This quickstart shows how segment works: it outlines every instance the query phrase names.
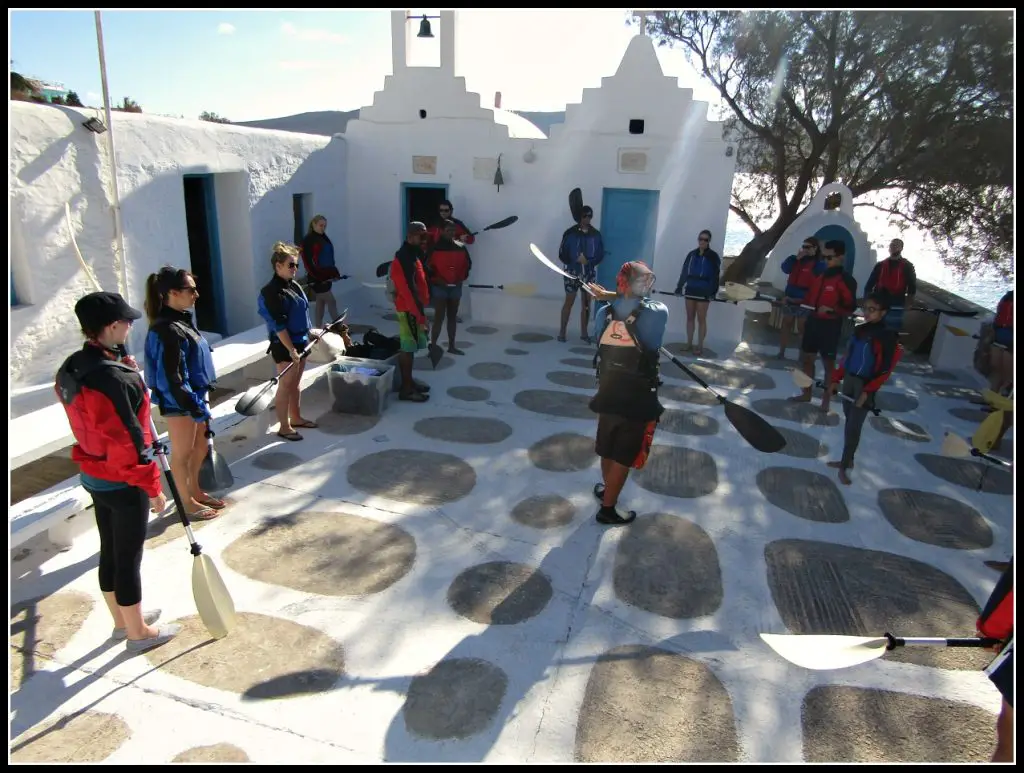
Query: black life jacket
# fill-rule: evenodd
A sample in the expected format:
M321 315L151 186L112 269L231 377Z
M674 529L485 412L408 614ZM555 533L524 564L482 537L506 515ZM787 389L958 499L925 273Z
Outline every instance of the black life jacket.
M612 316L601 336L595 358L599 389L588 405L594 413L618 415L625 418L646 421L658 419L664 410L658 399L657 389L660 384L658 351L647 351L642 348L636 329L636 320L644 309L640 305L623 320L616 319L614 307L609 305L607 313Z

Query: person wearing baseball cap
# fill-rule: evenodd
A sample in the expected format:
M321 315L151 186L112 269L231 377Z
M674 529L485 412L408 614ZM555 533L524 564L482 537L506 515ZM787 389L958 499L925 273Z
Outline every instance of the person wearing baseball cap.
M151 508L160 513L166 506L158 466L154 460L150 396L135 361L126 355L124 346L134 322L143 316L117 293L99 292L84 296L76 303L75 312L86 340L84 346L65 360L56 374L55 391L66 412L76 442L72 449L72 459L80 468L81 485L92 497L100 541L99 585L115 624L110 639L124 641L127 652L138 653L168 642L181 628L172 624L153 626L161 611L142 612L141 562Z

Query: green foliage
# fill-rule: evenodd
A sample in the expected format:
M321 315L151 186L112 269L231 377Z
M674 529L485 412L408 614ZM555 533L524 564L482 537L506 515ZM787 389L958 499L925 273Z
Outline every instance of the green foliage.
M200 114L199 119L200 120L216 123L227 124L232 122L228 119L220 116L213 112L205 111Z

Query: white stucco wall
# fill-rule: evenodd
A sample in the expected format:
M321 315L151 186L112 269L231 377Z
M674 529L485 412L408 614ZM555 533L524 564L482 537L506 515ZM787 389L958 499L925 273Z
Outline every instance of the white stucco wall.
M130 302L141 309L146 276L165 264L190 268L182 175L213 173L229 334L257 325L256 292L270 276L269 250L274 241L293 239L292 193L312 193L313 208L329 216L334 232L346 230L345 140L134 114L113 113L113 120ZM13 101L10 127L9 198L13 226L11 260L19 303L11 312L11 380L16 386L48 381L65 355L81 340L72 308L78 297L93 290L75 258L64 217L64 204L69 201L77 240L104 289L118 290L120 282L113 264L114 235L106 140L80 126L93 111ZM138 325L130 345L140 348L146 325Z
M839 225L846 229L853 239L856 249L853 275L857 282L858 293L862 293L868 278L878 259L877 251L870 247L870 239L855 218L851 192L845 185L833 183L820 188L814 198L805 210L787 229L769 254L760 278L761 282L769 282L778 289L784 289L789 278L781 269L782 262L789 256L796 253L803 239L813 236L821 229L829 225ZM833 193L840 194L840 207L834 210L825 210L826 199Z
M686 253L696 246L696 234L705 227L714 233L712 247L722 252L736 155L726 155L728 144L721 139L721 123L707 120L707 104L693 101L691 90L679 88L677 79L663 76L651 39L639 36L633 39L616 74L603 79L600 89L585 89L581 104L567 106L566 124L552 127L551 138L510 139L506 126L495 123L493 111L481 107L480 95L465 92L464 80L439 68L411 68L398 65L370 106L348 125L350 222L359 225L350 231L347 251L352 261L342 269L364 281L374 281L374 268L392 255L401 242L402 184L447 184L456 215L474 230L513 214L521 220L506 230L481 234L471 249L474 283L533 282L553 296L562 296L561 281L532 257L527 246L533 241L554 257L563 231L572 224L567 199L570 189L580 187L600 229L603 188L660 190L657 239L653 262L662 286L675 282ZM496 159L500 153L504 185L497 191L490 175L474 178L474 158ZM619 172L619 151L624 148L646 151L648 165L643 173ZM413 155L437 157L435 174L414 174ZM634 117L646 121L643 135L631 135L627 128ZM523 321L510 304L510 321ZM532 162L523 159L531 151Z

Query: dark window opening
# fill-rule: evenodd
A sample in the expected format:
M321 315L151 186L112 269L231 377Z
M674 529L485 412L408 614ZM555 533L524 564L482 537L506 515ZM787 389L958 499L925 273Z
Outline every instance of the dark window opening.
M304 237L305 229L303 206L303 194L293 194L293 218L294 222L293 237L295 245L300 245Z
M440 203L446 199L447 193L446 188L428 187L418 187L409 185L405 188L406 200L406 215L407 221L421 221L429 227L438 221Z
M427 117L427 113L425 109L420 109L419 112L419 116L421 119L425 119Z
M644 127L645 123L644 119L630 119L629 124L629 133L633 135L640 135L644 133Z

